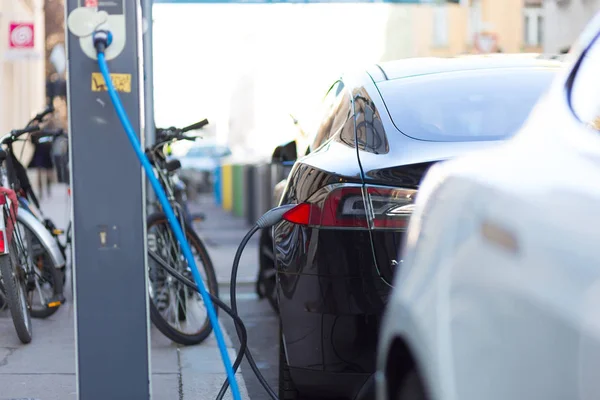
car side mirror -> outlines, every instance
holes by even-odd
[[[272,163],[282,163],[291,162],[295,161],[298,157],[297,156],[297,146],[295,140],[288,143],[277,147],[276,147],[272,155]]]

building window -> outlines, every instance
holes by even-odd
[[[537,19],[537,27],[536,25],[537,31],[537,45],[540,46],[543,44],[543,38],[544,40],[543,33],[544,35],[543,26],[543,16],[538,14]]]
[[[469,9],[468,23],[469,23],[467,42],[470,46],[474,44],[474,36],[481,32],[482,28],[482,21],[481,4],[479,0],[472,0]]]
[[[435,6],[433,12],[434,12],[433,25],[433,35],[434,33],[433,43],[435,47],[443,47],[448,46],[448,33],[449,29],[448,26],[448,8],[445,6]]]
[[[527,46],[541,46],[543,41],[543,17],[541,14],[543,10],[539,7],[529,7],[524,9],[524,24],[523,28],[524,32],[524,44]]]

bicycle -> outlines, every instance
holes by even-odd
[[[182,179],[174,172],[181,169],[181,164],[178,160],[173,158],[170,159],[162,148],[158,156],[162,158],[167,162],[166,167],[167,169],[171,168],[173,173],[169,174],[169,177],[174,198],[179,205],[185,219],[185,221],[191,225],[195,222],[200,222],[205,219],[205,215],[201,213],[197,213],[193,214],[189,211],[187,193],[188,188],[186,182]],[[162,137],[167,137],[171,134],[178,131],[178,129],[174,127],[168,128],[157,128],[156,133],[158,141],[157,146],[167,146],[171,143],[162,141]],[[190,130],[200,129],[208,123],[206,119],[197,123],[184,128],[184,133]]]
[[[19,136],[39,130],[37,126],[21,130],[15,130],[0,139],[0,143],[10,151],[0,150],[0,181],[2,185],[0,189],[0,205],[2,205],[2,217],[0,223],[0,262],[1,290],[10,312],[18,336],[21,342],[25,344],[30,343],[32,339],[32,330],[31,317],[34,312],[47,314],[47,309],[57,308],[61,303],[61,299],[52,298],[47,302],[43,294],[42,288],[49,280],[55,295],[57,290],[62,294],[62,287],[55,268],[41,268],[33,263],[34,240],[39,240],[39,236],[28,226],[27,212],[19,208],[19,203],[15,186],[15,171],[12,167],[14,156],[11,145]],[[42,309],[33,310],[33,294],[37,291],[40,296]]]
[[[17,209],[15,218],[18,236],[22,236],[25,240],[20,242],[24,247],[20,250],[26,253],[25,263],[19,262],[27,279],[26,293],[31,317],[36,318],[46,318],[55,313],[65,300],[63,294],[63,285],[64,279],[61,273],[65,266],[65,260],[54,238],[42,221],[33,213],[26,200],[28,194],[34,196],[29,183],[25,169],[14,154],[13,144],[18,141],[22,141],[22,136],[42,131],[39,126],[30,126],[21,130],[14,130],[0,139],[0,144],[3,148],[0,152],[0,161],[2,165],[2,186],[14,191],[16,198]]]
[[[62,276],[63,286],[66,282],[67,258],[67,250],[72,251],[71,246],[72,240],[71,235],[72,229],[70,220],[66,230],[67,231],[57,228],[53,221],[45,216],[29,180],[26,170],[18,161],[15,165],[17,172],[17,178],[20,182],[21,190],[17,191],[20,205],[33,214],[46,228],[53,238],[63,259],[63,266],[59,270]],[[55,166],[59,180],[65,183],[68,178],[68,138],[65,132],[61,129],[49,130],[51,129],[43,129],[35,134],[41,143],[46,140],[51,140],[53,143],[53,160],[55,164],[60,164]],[[53,104],[53,98],[50,97],[48,104],[44,110],[36,115],[27,123],[26,128],[37,126],[45,122],[46,117],[55,111]],[[66,234],[65,243],[61,242],[60,235]]]
[[[192,345],[201,343],[211,334],[212,327],[205,309],[199,307],[202,302],[200,295],[173,276],[178,273],[193,281],[190,269],[165,215],[161,210],[147,216],[147,227],[150,306],[151,322],[167,337],[180,345]],[[188,240],[194,254],[198,258],[197,265],[208,290],[213,296],[218,297],[218,287],[215,270],[206,248],[191,225],[189,212],[185,199],[176,193],[176,171],[182,166],[178,160],[168,160],[164,150],[165,145],[182,140],[195,140],[195,138],[183,135],[189,131],[202,128],[209,122],[205,120],[181,129],[173,128],[158,130],[157,141],[152,147],[146,149],[146,154],[160,182],[163,187]],[[198,328],[190,328],[195,318],[194,312],[196,308],[205,313]],[[161,206],[158,202],[154,205],[160,210]]]
[[[45,215],[27,179],[26,185],[30,190],[23,190],[18,192],[19,205],[35,216],[38,221],[45,227],[52,237],[58,251],[62,257],[62,261],[58,264],[63,266],[58,269],[62,279],[63,287],[66,283],[66,276],[67,270],[71,268],[67,263],[67,251],[70,252],[72,265],[72,222],[69,220],[66,230],[58,228],[52,220]],[[43,129],[34,135],[39,138],[39,142],[52,141],[53,147],[57,141],[67,141],[67,134],[61,129],[49,130],[51,129]],[[65,161],[63,156],[60,166],[55,165],[56,170],[68,168],[68,165],[61,165]],[[61,171],[58,175],[63,176],[62,183],[69,183],[64,181],[64,177],[65,171]],[[27,178],[24,168],[22,171],[23,175],[22,179]],[[65,235],[64,243],[60,238]]]

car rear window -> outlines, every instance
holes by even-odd
[[[473,71],[463,71],[419,76],[383,82],[380,85],[380,90],[394,124],[405,135],[418,139],[433,141],[459,141],[500,140],[513,135],[522,126],[535,104],[550,85],[557,68],[523,68],[521,69],[493,69]]]

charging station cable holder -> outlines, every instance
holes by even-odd
[[[80,7],[75,9],[68,15],[67,22],[67,26],[70,32],[79,38],[79,43],[81,48],[85,55],[94,60],[97,60],[97,55],[92,36],[95,31],[104,30],[112,32],[112,40],[111,44],[105,51],[105,57],[107,61],[116,58],[124,50],[126,39],[125,18],[125,14],[110,14],[103,10],[99,10],[93,7]]]

